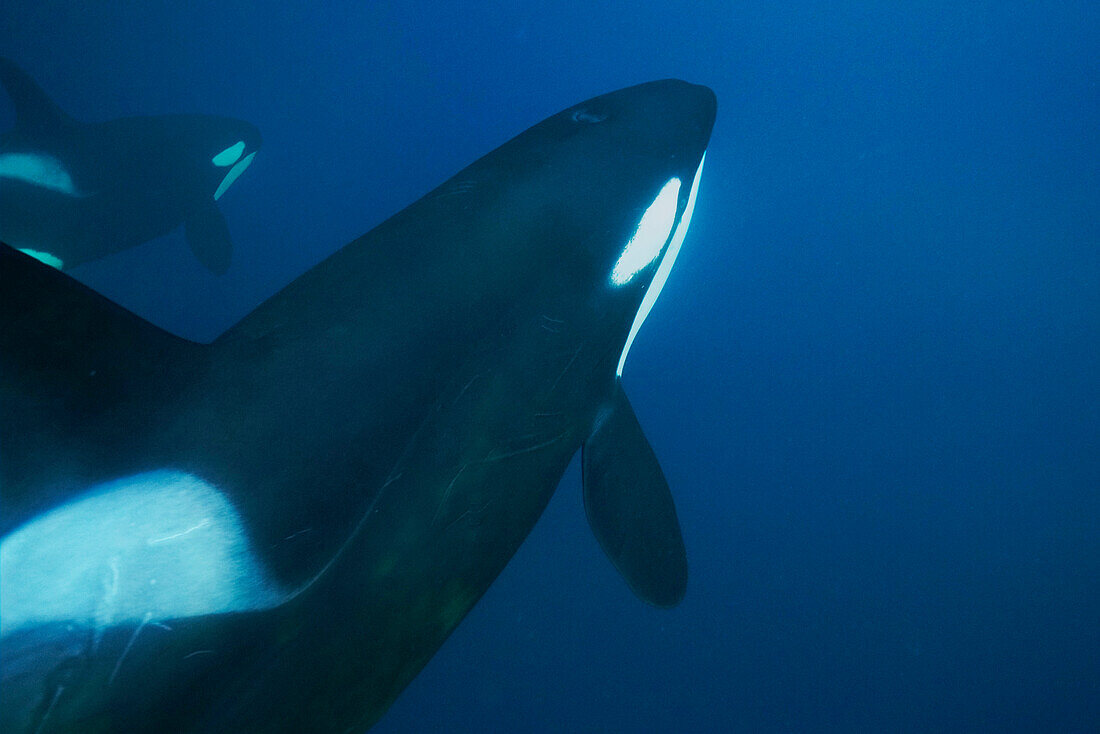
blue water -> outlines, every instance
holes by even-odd
[[[1100,6],[1093,2],[749,3],[280,2],[94,3],[6,0],[0,8],[0,52],[19,62],[70,114],[87,121],[169,112],[218,113],[249,120],[262,129],[265,146],[249,171],[220,202],[235,241],[234,266],[222,279],[209,274],[190,256],[180,232],[77,270],[75,275],[159,324],[193,337],[211,337],[296,275],[524,128],[583,98],[648,79],[676,76],[713,87],[721,105],[691,231],[667,286],[631,352],[623,381],[676,495],[692,572],[687,599],[673,611],[649,609],[633,598],[587,531],[574,466],[538,527],[495,585],[376,728],[375,732],[1083,732],[1100,730],[1100,49]],[[0,102],[0,130],[11,125],[11,109]]]

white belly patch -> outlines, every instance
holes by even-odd
[[[82,195],[76,188],[68,171],[62,163],[51,156],[37,153],[0,153],[0,177],[16,180],[70,196],[77,197]]]
[[[54,622],[71,622],[98,629],[118,624],[268,608],[285,600],[288,595],[278,588],[256,557],[239,516],[225,496],[209,484],[184,472],[162,470],[128,477],[97,486],[83,496],[34,519],[0,539],[0,637],[24,627]]]

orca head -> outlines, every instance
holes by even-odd
[[[559,113],[521,135],[528,165],[543,172],[558,192],[551,214],[559,240],[550,257],[559,264],[562,287],[592,303],[599,333],[624,345],[616,370],[620,374],[632,341],[667,279],[689,225],[717,106],[712,90],[677,80],[662,80],[639,85],[596,97]],[[562,240],[577,243],[566,249]]]
[[[621,376],[626,359],[634,339],[660,293],[672,269],[692,218],[710,136],[716,116],[716,97],[710,89],[673,80],[666,80],[624,90],[613,100],[604,104],[618,110],[618,117],[624,121],[622,134],[636,154],[647,159],[637,180],[644,190],[639,192],[645,209],[636,209],[629,238],[615,254],[604,287],[612,300],[627,303],[626,313],[633,315],[616,367],[616,376]],[[581,118],[601,108],[598,100],[571,114]],[[605,260],[603,269],[607,271],[609,262]]]
[[[168,166],[173,175],[173,182],[177,190],[194,202],[217,201],[250,165],[262,144],[262,139],[258,129],[250,123],[230,118],[202,115],[170,115],[157,118],[143,118],[142,122],[151,133],[148,143],[160,151],[162,165]]]

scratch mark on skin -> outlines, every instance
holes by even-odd
[[[552,417],[559,417],[564,414],[561,412],[537,412],[533,414],[533,417],[543,418]]]
[[[203,649],[194,651],[183,657],[183,660],[186,660],[196,656],[214,654],[214,650],[207,649]]]
[[[65,685],[58,685],[52,698],[49,705],[39,721],[38,725],[35,728],[35,734],[41,732],[56,705],[58,700],[65,689]]]
[[[510,444],[521,444],[528,441],[536,440],[545,435],[545,433],[539,432],[533,432],[511,437]]]
[[[114,667],[108,681],[108,686],[112,685],[119,671],[124,660],[132,648],[138,636],[142,630],[152,620],[152,612],[146,612],[141,622],[132,634]]]
[[[553,318],[545,314],[541,315],[542,322],[540,322],[540,327],[549,332],[554,333],[561,333],[565,322],[565,320]]]
[[[212,523],[211,518],[206,518],[192,527],[171,535],[160,538],[147,540],[147,545],[152,545],[176,539],[208,526]]]
[[[572,356],[561,372],[551,385],[549,392],[552,393],[555,389],[557,385],[579,356],[582,350],[584,345],[582,344],[575,350]]]
[[[565,437],[567,433],[562,433],[550,439],[527,447],[503,453],[496,453],[496,449],[492,450],[481,462],[485,463],[498,461],[519,455],[533,452],[551,445],[559,441]]]
[[[377,515],[379,511],[379,500],[384,494],[385,489],[402,477],[403,472],[398,472],[389,476],[363,514],[358,520],[351,532],[332,556],[315,575],[293,590],[286,597],[284,602],[297,597],[311,588],[317,581],[323,577],[336,562],[342,558],[345,552],[359,535],[366,523]],[[442,405],[436,404],[435,409],[425,416],[413,435],[413,442],[422,433],[432,417],[442,411]],[[397,465],[404,461],[409,451],[407,447]]]
[[[105,628],[109,626],[114,616],[113,612],[118,592],[120,576],[117,557],[112,557],[109,562],[109,575],[104,582],[104,594],[95,614],[95,630],[92,642],[92,651],[97,651]]]
[[[377,496],[357,522],[355,526],[336,552],[314,576],[295,589],[286,598],[286,602],[309,590],[343,555],[346,550],[353,542],[369,519],[378,513],[378,498],[382,496],[384,490],[402,477],[403,472],[398,472],[388,477],[380,489]],[[427,417],[421,424],[418,433],[427,422]]]
[[[493,500],[491,498],[479,507],[473,507],[469,508],[463,512],[448,524],[444,529],[444,534],[448,531],[455,525],[464,519],[472,515],[479,516],[486,510]]]
[[[157,627],[166,631],[172,631],[172,627],[166,624],[159,622],[153,621],[155,622],[151,622],[151,626]]]
[[[468,509],[463,512],[448,524],[444,529],[444,533],[448,532],[453,526],[462,520],[469,515],[472,510]]]
[[[287,541],[312,531],[312,527],[308,527],[293,533],[283,538],[284,541]]]
[[[458,479],[468,466],[468,462],[460,468],[448,485],[433,517],[432,525],[436,524],[445,506]]]
[[[452,406],[456,404],[461,398],[472,384],[482,376],[480,372],[473,377],[466,383],[452,402]]]
[[[449,187],[445,190],[435,194],[434,198],[438,199],[451,197],[457,195],[466,193],[474,189],[477,185],[477,180],[463,180],[456,183]]]

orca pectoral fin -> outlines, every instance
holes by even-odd
[[[232,245],[227,223],[223,215],[212,201],[185,222],[185,235],[190,248],[200,263],[215,274],[221,275],[227,272],[230,264]]]
[[[687,580],[686,554],[673,500],[666,479],[620,385],[607,410],[584,445],[582,455],[583,486],[585,509],[590,526],[604,551],[637,596],[648,603],[662,607],[675,606],[684,596]]]

